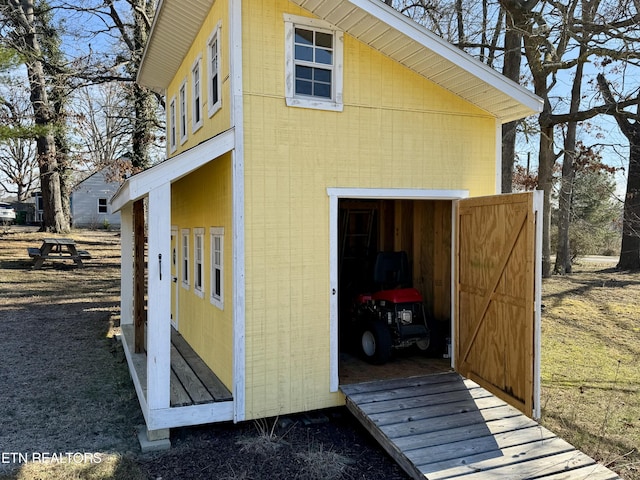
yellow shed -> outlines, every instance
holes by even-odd
[[[531,415],[537,412],[535,256],[535,220],[532,195],[488,197],[500,192],[501,124],[541,111],[539,98],[377,0],[162,0],[159,5],[137,81],[166,97],[167,160],[127,180],[112,200],[113,209],[122,213],[122,324],[125,349],[150,437],[162,437],[173,427],[223,421],[241,421],[343,405],[348,361],[359,362],[359,349],[384,348],[387,354],[369,360],[391,364],[402,347],[427,349],[429,358],[453,367]],[[376,295],[375,266],[378,252],[400,253],[406,291],[417,292],[428,325],[414,337],[365,330],[355,317],[359,304],[391,328],[397,317],[381,309],[396,299]],[[397,316],[407,322],[418,313],[403,309]],[[420,366],[430,361],[417,349]],[[511,319],[506,328],[499,320],[507,315]],[[428,331],[429,343],[419,336]]]

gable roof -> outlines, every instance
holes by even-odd
[[[495,116],[503,123],[538,113],[542,110],[542,99],[444,40],[390,7],[380,0],[290,0],[318,17],[331,23],[343,31],[400,63],[433,82]],[[167,88],[198,32],[214,0],[190,0],[188,9],[181,0],[161,0],[153,24],[150,41],[147,45],[138,77],[138,83],[157,90],[163,90]]]

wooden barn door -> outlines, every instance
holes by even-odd
[[[455,354],[457,371],[510,403],[527,415],[532,416],[534,412],[534,398],[539,390],[536,384],[538,372],[535,366],[537,351],[535,301],[535,261],[536,223],[533,192],[464,199],[458,202],[457,235]]]

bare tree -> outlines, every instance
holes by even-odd
[[[8,131],[3,135],[0,144],[0,185],[7,193],[16,195],[18,201],[25,201],[29,193],[33,191],[38,183],[38,168],[35,147],[35,141],[32,136],[31,125],[32,112],[29,106],[22,96],[16,94],[19,90],[19,86],[15,85],[0,101],[0,122]]]
[[[624,270],[640,270],[640,93],[634,99],[636,112],[634,113],[621,109],[614,98],[605,76],[601,73],[598,77],[598,83],[606,103],[611,108],[611,112],[618,124],[621,131],[629,141],[630,146],[629,161],[627,175],[627,183],[623,215],[623,232],[620,256],[618,268]]]
[[[41,36],[39,20],[33,0],[0,0],[0,11],[6,26],[4,40],[14,49],[20,52],[26,68],[30,90],[30,100],[33,108],[34,122],[39,132],[36,140],[41,189],[44,207],[43,221],[45,230],[55,232],[67,232],[70,228],[69,218],[65,213],[62,196],[59,161],[55,135],[56,125],[56,112],[51,100],[48,88],[49,84],[45,71],[44,53],[41,47]]]

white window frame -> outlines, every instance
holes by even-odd
[[[184,144],[188,138],[188,130],[187,126],[188,122],[188,113],[187,108],[188,102],[187,83],[185,79],[182,83],[179,89],[179,112],[180,144]]]
[[[208,114],[211,118],[216,112],[220,110],[222,105],[221,54],[220,43],[221,37],[220,33],[221,27],[221,22],[219,22],[207,41],[207,64],[208,106]],[[213,83],[214,77],[217,77],[215,92]],[[217,101],[214,104],[214,97],[217,97]]]
[[[211,227],[210,230],[211,251],[210,260],[210,302],[215,306],[222,310],[224,309],[224,227]],[[216,291],[217,283],[216,279],[219,279],[219,295]],[[219,240],[219,249],[216,245],[216,240]],[[219,275],[215,275],[217,270],[219,270]]]
[[[194,234],[194,264],[193,285],[195,294],[204,299],[204,252],[205,248],[204,241],[204,235],[205,231],[204,228],[194,228],[193,232]]]
[[[203,106],[202,85],[203,76],[202,61],[202,55],[200,54],[193,63],[191,71],[191,90],[192,132],[195,132],[203,126],[203,116],[204,110]]]
[[[169,104],[169,137],[168,141],[169,145],[169,152],[172,153],[177,149],[177,109],[176,98],[177,97],[173,96]]]
[[[97,210],[99,214],[108,214],[108,199],[106,198],[98,198],[97,201]],[[104,210],[105,211],[101,211],[101,206]]]
[[[181,229],[181,242],[180,246],[181,254],[180,258],[181,260],[181,267],[182,272],[181,277],[181,283],[184,289],[190,289],[190,266],[189,249],[190,229]]]
[[[293,107],[298,107],[332,111],[343,111],[343,68],[344,34],[337,27],[323,20],[287,14],[284,14],[285,28],[285,89],[286,105]],[[333,35],[332,95],[330,99],[325,99],[318,97],[299,95],[295,95],[295,68],[296,64],[295,53],[295,27],[299,27],[309,30],[318,31]],[[317,63],[318,67],[327,68],[327,65]],[[306,64],[312,66],[317,64],[308,63]]]

